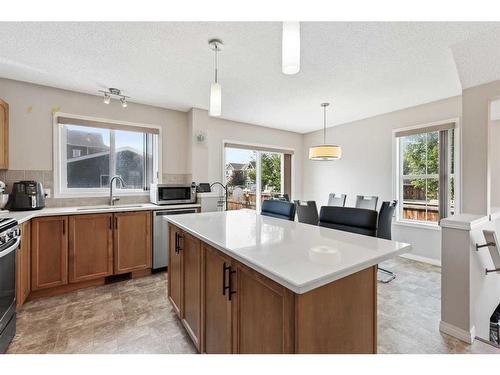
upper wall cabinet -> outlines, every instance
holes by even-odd
[[[4,169],[8,169],[8,157],[9,151],[8,147],[9,139],[8,133],[9,125],[9,105],[4,101],[0,99],[0,170]]]

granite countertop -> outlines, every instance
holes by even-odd
[[[177,226],[240,262],[275,281],[296,293],[301,294],[322,286],[372,266],[397,255],[410,251],[412,245],[366,236],[290,221],[259,215],[252,210],[240,210],[238,211],[214,212],[169,216],[165,216],[165,220]]]
[[[143,211],[166,210],[170,210],[188,208],[197,208],[202,207],[198,204],[161,205],[161,206],[149,203],[140,203],[136,204],[129,204],[110,206],[105,205],[97,206],[64,207],[44,208],[40,210],[20,211],[0,211],[0,217],[10,217],[17,220],[20,224],[35,217],[84,214],[91,214],[111,212]]]

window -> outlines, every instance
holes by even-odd
[[[396,132],[398,163],[398,171],[397,186],[399,206],[398,218],[400,221],[437,223],[440,219],[454,214],[455,206],[455,165],[454,149],[455,139],[454,123],[448,123],[424,128],[400,131]]]
[[[236,210],[244,208],[260,210],[260,206],[263,200],[282,197],[286,194],[290,197],[291,175],[291,160],[292,152],[287,150],[276,150],[259,147],[227,143],[224,147],[224,173],[225,183],[228,187],[228,210]]]
[[[102,122],[66,117],[57,117],[57,140],[58,145],[56,155],[56,192],[60,195],[100,195],[108,192],[110,178],[116,175],[121,177],[126,185],[116,184],[117,192],[128,193],[135,193],[147,191],[151,183],[156,180],[158,173],[158,155],[159,151],[158,142],[159,129]]]

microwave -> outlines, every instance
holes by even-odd
[[[187,204],[196,203],[196,185],[194,182],[190,185],[182,184],[151,184],[150,189],[150,199],[151,203],[158,205],[181,204]]]

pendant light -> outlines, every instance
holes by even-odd
[[[291,75],[298,73],[300,69],[300,22],[283,22],[282,27],[282,71],[284,74]]]
[[[209,116],[221,116],[222,96],[222,90],[221,86],[218,82],[218,52],[223,49],[223,42],[218,39],[213,39],[208,42],[210,47],[215,53],[215,79],[211,86],[210,91],[210,95]]]
[[[329,105],[329,103],[322,103],[321,106],[323,107],[324,117],[323,142],[323,144],[315,146],[309,148],[309,159],[314,160],[327,161],[340,159],[342,154],[341,147],[336,145],[326,144],[326,109]]]

